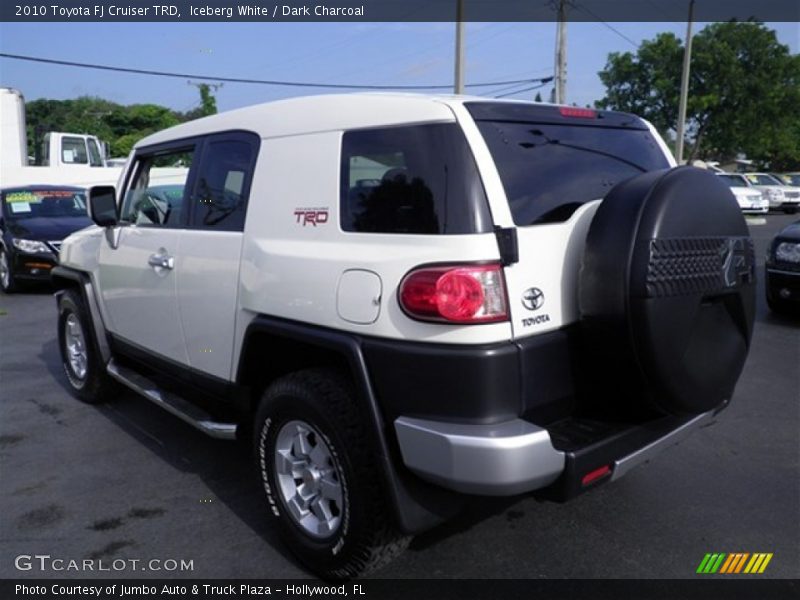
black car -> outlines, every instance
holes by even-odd
[[[800,311],[800,220],[780,231],[770,245],[766,265],[766,287],[767,301],[770,308],[777,312],[787,312],[792,309]]]
[[[23,282],[35,280],[49,281],[51,269],[58,264],[58,254],[62,240],[70,234],[92,224],[86,212],[86,197],[84,188],[65,186],[33,185],[3,189],[0,193],[0,286],[5,293],[15,292]]]

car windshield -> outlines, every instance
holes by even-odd
[[[19,189],[2,193],[2,211],[4,216],[11,220],[26,218],[53,217],[87,217],[85,192],[77,190],[39,189]]]
[[[800,186],[800,173],[791,173],[787,174],[783,174],[779,177],[784,181],[786,185],[796,186]]]
[[[746,181],[742,177],[734,175],[720,175],[719,177],[730,187],[748,187]]]
[[[746,176],[749,181],[755,185],[767,186],[780,185],[784,185],[779,181],[770,175],[764,174],[747,174]]]
[[[647,171],[670,167],[665,154],[648,128],[639,120],[629,115],[606,113],[596,119],[563,117],[555,108],[504,104],[476,103],[467,105],[473,116],[494,160],[504,187],[515,224],[521,226],[566,220],[581,204],[602,198],[618,183]]]

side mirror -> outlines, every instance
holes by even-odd
[[[88,213],[91,219],[100,227],[112,227],[117,225],[118,221],[118,216],[116,200],[116,192],[114,186],[94,186],[89,189],[88,196]]]

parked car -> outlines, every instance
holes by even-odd
[[[745,178],[752,187],[763,192],[770,204],[770,208],[780,209],[787,213],[796,213],[800,204],[800,190],[787,185],[774,177],[766,173],[745,173]]]
[[[58,254],[63,238],[76,231],[92,224],[87,214],[85,189],[81,188],[60,186],[34,185],[0,190],[0,204],[2,208],[0,215],[0,289],[6,293],[12,293],[27,281],[49,281],[51,269],[58,264]]]
[[[746,213],[763,214],[769,212],[769,202],[764,196],[762,192],[750,186],[744,176],[738,174],[722,173],[717,173],[718,177],[729,186],[743,212]]]
[[[800,311],[800,220],[783,229],[773,240],[769,247],[766,264],[766,296],[769,307],[776,312]]]
[[[780,181],[785,185],[796,187],[800,187],[800,172],[793,172],[789,173],[771,173],[771,175]]]
[[[376,568],[403,550],[412,536],[454,516],[470,495],[511,496],[537,490],[565,500],[618,478],[699,427],[710,424],[730,400],[750,346],[754,316],[755,262],[747,225],[727,185],[707,170],[678,166],[653,126],[634,115],[572,107],[446,96],[355,94],[286,100],[215,115],[156,133],[138,142],[126,166],[119,195],[112,186],[90,189],[90,213],[97,226],[68,237],[57,269],[58,334],[64,372],[74,395],[89,403],[113,400],[120,382],[214,438],[251,438],[265,511],[299,560],[325,578],[349,578]],[[181,194],[152,199],[150,170],[160,162],[178,162],[187,168]]]

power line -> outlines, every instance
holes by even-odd
[[[639,44],[606,22],[599,18],[594,12],[582,5],[577,3],[571,3],[571,5],[592,17],[595,20],[635,47],[638,48]]]
[[[533,86],[528,87],[515,91],[502,94],[495,96],[497,99],[515,95],[521,93],[534,90],[539,89],[543,87],[548,83],[553,80],[553,77],[548,77],[547,81],[543,81]]]
[[[354,84],[339,84],[289,81],[223,77],[160,71],[84,63],[5,53],[0,53],[0,57],[11,59],[73,67],[144,75],[224,82],[310,88],[343,89],[378,90],[414,90],[451,89],[453,84],[439,85],[376,85]],[[543,81],[543,77],[510,81],[501,81],[466,84],[466,87],[489,87],[514,84],[525,84]]]

